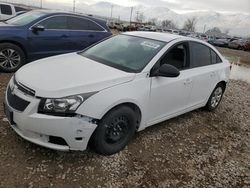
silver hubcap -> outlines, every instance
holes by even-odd
[[[13,69],[19,66],[20,62],[21,62],[21,58],[20,54],[16,51],[12,49],[4,49],[0,51],[0,65],[2,68],[9,69]]]
[[[211,106],[214,108],[217,107],[222,97],[223,91],[221,87],[218,87],[214,92],[212,96],[211,102]]]

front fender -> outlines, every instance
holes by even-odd
[[[118,85],[101,91],[94,95],[88,99],[78,108],[77,113],[97,119],[102,119],[103,116],[110,110],[116,106],[117,106],[124,103],[132,103],[138,106],[140,109],[142,115],[141,120],[141,125],[145,124],[146,120],[147,108],[149,98],[150,90],[150,78],[146,78],[145,74],[142,78],[136,79],[130,82]]]

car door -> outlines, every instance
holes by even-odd
[[[31,59],[37,59],[41,58],[70,52],[70,46],[69,35],[67,25],[67,17],[65,16],[59,15],[61,16],[53,16],[46,19],[36,24],[35,26],[40,26],[44,27],[44,31],[36,31],[36,32],[31,29],[29,31],[29,38],[28,36],[29,42],[29,48],[31,56]]]
[[[162,77],[151,77],[151,87],[149,104],[148,121],[149,125],[159,122],[172,116],[178,115],[178,113],[182,113],[184,110],[188,108],[188,100],[189,100],[192,87],[192,83],[190,79],[191,75],[191,70],[188,69],[189,63],[189,54],[188,43],[181,43],[171,48],[158,62],[153,69],[157,66],[164,64],[169,64],[174,66],[180,70],[180,75],[174,78]]]
[[[221,61],[218,55],[211,49],[207,46],[207,45],[196,42],[190,42],[190,56],[191,54],[190,66],[192,69],[192,75],[190,79],[192,80],[193,84],[193,86],[189,101],[191,107],[192,106],[201,106],[205,104],[213,90],[215,86],[218,81],[218,66],[217,62]]]
[[[107,33],[103,28],[93,21],[87,18],[80,17],[74,16],[68,16],[69,34],[71,37],[70,36],[71,49],[74,50],[81,50],[99,41],[104,38]]]

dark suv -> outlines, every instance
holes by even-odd
[[[81,50],[103,39],[112,35],[104,20],[99,19],[89,16],[78,15],[69,13],[44,11],[45,10],[35,10],[18,16],[0,24],[0,70],[7,72],[14,72],[24,64],[31,61],[55,55],[73,52]]]

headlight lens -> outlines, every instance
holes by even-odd
[[[38,112],[40,113],[53,114],[74,114],[75,112],[82,103],[89,97],[96,93],[96,92],[92,93],[87,93],[89,94],[71,96],[63,98],[56,98],[46,99],[42,99],[40,103]]]

